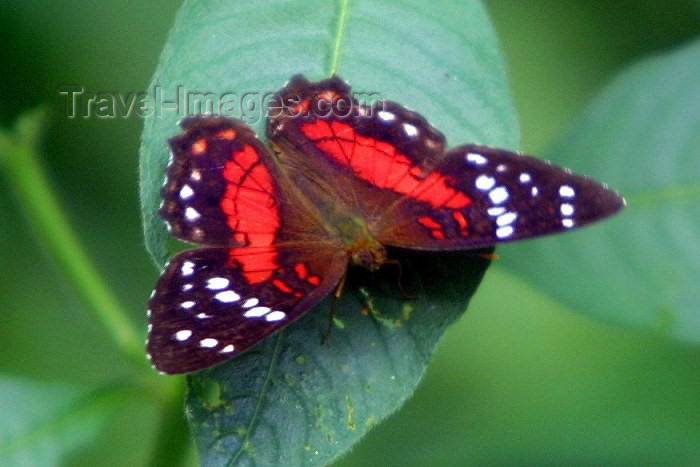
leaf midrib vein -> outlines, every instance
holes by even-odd
[[[246,429],[246,434],[242,441],[240,446],[227,464],[229,466],[233,466],[245,450],[248,442],[252,434],[256,427],[260,413],[262,410],[262,403],[269,388],[272,375],[277,363],[281,347],[281,342],[284,334],[284,330],[278,333],[268,369],[267,373],[259,391],[255,408],[250,420]]]
[[[329,74],[331,76],[335,75],[337,72],[340,55],[345,36],[345,32],[349,8],[350,0],[341,0],[340,3],[339,15],[334,34],[333,46],[331,56]]]

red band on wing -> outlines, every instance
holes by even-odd
[[[233,153],[231,159],[224,165],[223,176],[228,183],[225,194],[221,201],[221,207],[227,217],[227,223],[234,232],[235,239],[244,244],[244,247],[230,249],[231,260],[240,265],[248,281],[253,285],[269,279],[277,268],[277,250],[272,246],[277,231],[280,226],[278,207],[273,196],[274,188],[270,173],[262,163],[256,150],[251,145],[247,145],[241,150]]]
[[[320,277],[313,275],[309,275],[309,271],[308,266],[304,263],[298,263],[294,265],[294,269],[298,278],[307,282],[312,285],[316,286],[320,285],[321,281]]]
[[[277,288],[284,293],[288,294],[292,294],[294,291],[288,284],[280,279],[273,279],[272,284]]]
[[[455,211],[451,214],[459,226],[460,230],[460,235],[464,237],[469,236],[469,224],[464,214],[460,211]]]
[[[305,263],[297,263],[294,267],[295,271],[297,275],[300,279],[305,280],[308,276],[308,268]]]
[[[336,121],[318,120],[301,125],[301,130],[305,136],[315,143],[317,147],[329,155],[338,162],[350,168],[354,174],[380,188],[389,189],[400,194],[407,195],[438,208],[446,208],[459,209],[465,207],[472,203],[472,199],[449,185],[446,176],[434,172],[426,176],[422,176],[422,170],[413,164],[409,158],[399,152],[389,143],[358,134],[351,125]]]
[[[418,223],[429,229],[432,236],[437,239],[445,239],[446,236],[443,230],[443,226],[439,223],[433,219],[427,216],[422,216],[417,219]]]

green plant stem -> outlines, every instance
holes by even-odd
[[[20,115],[14,133],[0,130],[0,166],[6,174],[9,184],[17,194],[30,219],[34,224],[41,243],[45,245],[72,284],[89,306],[89,310],[93,313],[120,350],[123,355],[131,360],[139,367],[146,366],[142,340],[116,298],[97,271],[81,246],[50,186],[39,160],[39,146],[40,132],[44,118],[44,112],[39,109]]]
[[[39,160],[39,138],[44,116],[42,111],[34,111],[21,116],[13,134],[0,129],[0,166],[6,174],[10,185],[19,197],[36,228],[41,241],[47,247],[76,289],[89,305],[89,309],[97,318],[123,355],[140,367],[147,367],[142,341],[120,304],[97,271],[82,248],[50,186]],[[186,454],[191,445],[189,430],[183,412],[184,382],[182,378],[163,380],[156,394],[166,393],[162,403],[159,430],[149,466],[176,466],[186,462]],[[154,380],[149,377],[143,387],[147,389]]]
[[[184,391],[184,378],[172,378],[168,379],[171,384],[167,399],[162,406],[161,414],[156,441],[148,465],[154,467],[172,467],[185,464],[187,457],[187,453],[192,445],[191,437],[188,425],[184,415],[183,407]]]
[[[74,401],[63,409],[33,425],[27,430],[20,430],[3,439],[0,445],[0,458],[5,459],[22,451],[32,451],[44,441],[75,430],[89,421],[114,410],[135,392],[135,388],[128,384],[120,383],[99,388]]]

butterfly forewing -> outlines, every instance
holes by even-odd
[[[336,77],[317,83],[310,83],[296,76],[279,94],[285,110],[271,116],[267,134],[281,149],[280,157],[289,161],[287,165],[300,173],[300,178],[310,177],[322,180],[333,180],[333,184],[327,190],[332,198],[343,204],[351,213],[362,214],[368,221],[377,218],[385,211],[386,206],[405,196],[418,196],[421,201],[433,201],[437,198],[444,199],[449,193],[420,193],[416,191],[424,180],[432,184],[436,176],[429,175],[445,156],[445,140],[443,135],[428,124],[422,116],[391,102],[377,102],[364,106],[352,97],[349,87]]]
[[[283,193],[278,184],[274,165],[268,150],[245,124],[230,119],[206,117],[186,118],[182,123],[184,132],[170,141],[173,160],[168,167],[166,181],[162,190],[163,204],[160,211],[174,236],[191,243],[220,246],[234,245],[245,246],[271,245],[281,221],[279,211],[281,205],[288,204],[287,194]]]

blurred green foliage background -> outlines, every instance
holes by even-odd
[[[633,331],[614,328],[579,317],[503,269],[495,262],[466,314],[448,333],[414,398],[395,416],[377,428],[339,465],[600,464],[630,464],[697,465],[700,461],[700,350]],[[86,249],[145,335],[145,303],[158,273],[143,247],[137,193],[137,159],[141,119],[65,119],[65,99],[57,93],[59,85],[78,84],[91,91],[128,94],[146,89],[177,7],[169,1],[135,2],[104,1],[88,6],[78,1],[3,0],[0,8],[0,126],[9,127],[21,111],[46,103],[53,115],[45,135],[43,161],[53,184]],[[583,105],[621,68],[639,59],[677,46],[700,34],[700,2],[688,0],[659,1],[649,0],[492,0],[486,2],[506,55],[526,152],[540,154],[581,110]],[[43,248],[5,179],[0,181],[0,246],[2,321],[0,328],[0,373],[32,380],[93,386],[131,372]],[[127,409],[113,415],[96,442],[70,456],[71,465],[144,464],[155,436],[156,411],[147,398],[133,393]]]

